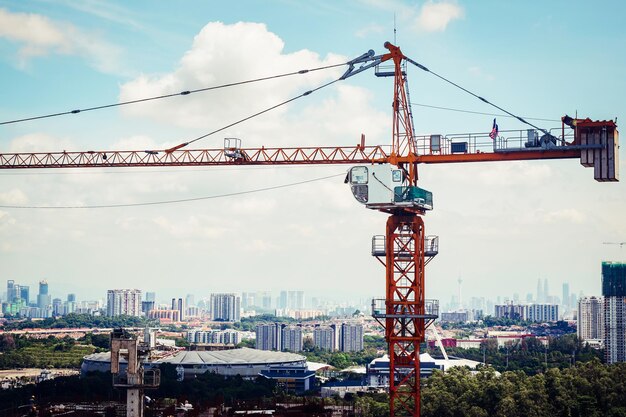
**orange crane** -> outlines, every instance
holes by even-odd
[[[437,135],[415,136],[408,94],[405,66],[408,62],[430,73],[427,68],[405,56],[398,47],[386,42],[387,53],[375,57],[373,50],[351,61],[342,79],[376,66],[378,76],[390,76],[394,79],[392,136],[391,147],[366,146],[363,135],[359,144],[345,147],[242,148],[240,139],[225,139],[222,149],[183,149],[190,143],[184,143],[168,150],[57,152],[0,154],[0,169],[174,166],[322,164],[357,164],[349,170],[346,178],[356,199],[368,208],[388,213],[385,236],[374,236],[371,253],[386,267],[386,299],[372,301],[372,315],[384,326],[390,361],[389,371],[390,416],[418,416],[420,412],[420,344],[424,341],[425,329],[438,316],[438,301],[425,299],[425,265],[438,253],[438,236],[426,236],[422,216],[433,208],[431,192],[418,187],[418,164],[579,158],[583,166],[594,168],[594,178],[599,181],[618,181],[618,131],[614,121],[596,121],[563,117],[561,129],[549,131],[537,128],[526,130],[526,136],[508,137],[496,133],[447,136]],[[379,63],[393,61],[393,71],[379,71]],[[487,100],[457,86],[489,104]]]

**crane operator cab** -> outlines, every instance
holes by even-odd
[[[403,207],[412,207],[424,210],[432,210],[433,206],[432,193],[419,187],[410,185],[405,171],[390,164],[380,164],[376,165],[364,165],[352,167],[348,172],[345,182],[350,184],[351,190],[356,200],[370,209],[387,210]]]

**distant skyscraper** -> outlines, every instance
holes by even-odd
[[[263,292],[261,295],[261,306],[262,308],[267,310],[272,308],[272,298],[271,294],[267,292]]]
[[[7,289],[6,294],[7,302],[11,303],[13,301],[12,297],[14,293],[14,288],[15,284],[14,280],[7,280]]]
[[[145,315],[147,316],[150,311],[155,309],[155,302],[153,301],[142,301],[141,304],[141,312]]]
[[[145,296],[145,300],[148,301],[156,302],[156,293],[154,292],[146,292]]]
[[[263,350],[281,350],[282,343],[281,342],[282,331],[280,324],[276,323],[272,323],[268,324],[261,324],[257,325],[256,330],[256,349]]]
[[[626,263],[608,262],[602,262],[602,294],[604,297],[604,337],[605,359],[606,363],[626,362]]]
[[[24,285],[20,286],[20,298],[24,301],[25,305],[28,305],[30,303],[29,286],[22,286]]]
[[[303,344],[303,340],[302,329],[300,326],[290,325],[283,325],[281,331],[282,345],[281,350],[285,351],[298,352],[302,351]]]
[[[196,306],[195,300],[195,296],[192,294],[187,294],[185,298],[185,304],[187,307]]]
[[[288,292],[286,291],[281,291],[278,299],[277,308],[281,309],[285,309],[288,308]]]
[[[320,349],[324,350],[333,351],[337,350],[336,324],[335,326],[334,324],[329,326],[315,326],[313,333],[314,346]]]
[[[241,320],[241,301],[239,296],[233,293],[216,293],[210,295],[209,308],[212,320],[217,321],[227,321],[236,322]]]
[[[561,303],[567,310],[575,306],[571,305],[570,304],[570,294],[569,283],[566,282],[562,284],[562,298]]]
[[[63,308],[62,301],[60,298],[56,298],[52,300],[52,314],[55,316],[60,316],[64,314]]]
[[[543,302],[548,302],[549,300],[550,294],[549,296],[548,281],[546,277],[544,280],[543,297],[544,297]]]
[[[241,308],[245,310],[253,306],[254,306],[254,293],[242,292],[241,295]]]
[[[51,305],[52,303],[51,297],[48,293],[48,283],[45,279],[39,282],[39,293],[37,299],[37,303],[39,308],[44,309]]]
[[[583,342],[590,339],[604,339],[603,300],[601,297],[583,297],[578,302],[577,327],[577,334],[580,341]]]
[[[299,310],[305,309],[305,295],[304,291],[296,291],[296,294],[295,309],[301,309]]]
[[[343,352],[355,352],[363,350],[363,328],[362,324],[356,323],[344,323],[341,325],[340,340],[340,350]]]
[[[141,306],[141,290],[135,289],[115,289],[107,291],[107,315],[109,317],[122,315],[135,316],[140,316]]]
[[[172,298],[171,303],[171,309],[179,312],[178,317],[180,321],[184,321],[186,319],[185,315],[186,311],[185,305],[182,298]]]

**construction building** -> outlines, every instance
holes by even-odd
[[[608,262],[602,262],[602,294],[604,298],[604,337],[605,359],[606,363],[626,362],[626,263]]]

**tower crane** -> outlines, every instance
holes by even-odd
[[[225,139],[222,149],[186,149],[188,142],[167,150],[22,153],[0,153],[0,169],[53,168],[96,168],[164,166],[265,165],[350,164],[346,179],[356,200],[368,208],[388,214],[385,235],[372,238],[372,254],[385,266],[386,298],[372,301],[372,315],[384,326],[389,355],[389,373],[390,415],[419,417],[420,413],[420,344],[424,341],[425,329],[438,316],[438,301],[425,299],[425,266],[438,252],[438,236],[426,236],[423,217],[433,206],[432,193],[418,186],[418,164],[559,159],[579,159],[583,166],[594,168],[594,178],[599,181],[618,181],[618,133],[616,123],[610,120],[599,121],[563,117],[561,128],[549,131],[535,127],[515,137],[499,135],[475,134],[449,136],[437,135],[417,136],[414,132],[405,68],[408,63],[428,72],[432,71],[402,54],[399,47],[387,42],[385,54],[377,55],[370,51],[351,61],[341,80],[374,67],[378,76],[394,77],[391,147],[365,145],[364,136],[356,146],[310,147],[242,148],[240,139]],[[387,72],[379,68],[382,62],[393,62],[393,69]],[[461,88],[485,102],[489,101]],[[521,122],[531,124],[516,115]]]

